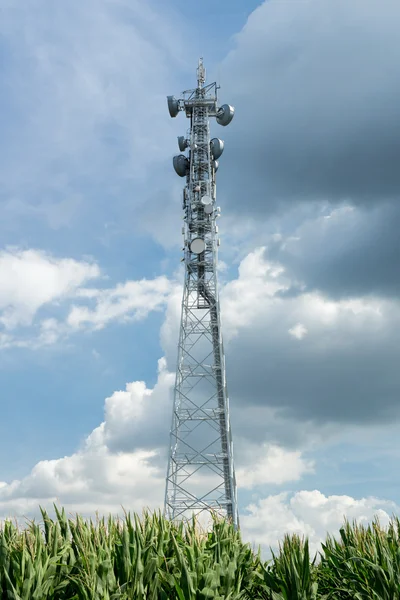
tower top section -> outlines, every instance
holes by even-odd
[[[200,58],[198,63],[197,74],[198,88],[200,89],[204,86],[206,79],[206,72],[205,68],[203,64],[203,58]]]
[[[198,62],[197,73],[197,87],[193,89],[182,91],[182,98],[176,100],[175,96],[167,96],[168,109],[171,117],[176,117],[180,111],[185,111],[187,117],[192,117],[194,107],[201,107],[207,109],[208,117],[215,117],[218,124],[222,126],[226,126],[232,121],[234,114],[234,110],[233,106],[226,104],[219,106],[218,103],[217,92],[219,88],[216,82],[206,85],[206,70],[203,63],[203,59],[201,57]]]

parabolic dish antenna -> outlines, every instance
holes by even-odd
[[[201,203],[206,206],[207,205],[212,204],[212,198],[210,196],[204,195],[201,199]]]
[[[179,105],[178,100],[176,100],[174,96],[167,96],[167,100],[169,112],[171,117],[176,117],[179,111]]]
[[[183,136],[178,136],[178,145],[181,152],[182,152],[187,148],[188,144],[188,140]]]
[[[223,126],[227,126],[232,120],[234,115],[234,107],[231,106],[227,104],[223,104],[219,109],[216,117],[217,123]]]
[[[186,175],[189,168],[189,160],[184,155],[180,155],[178,156],[174,156],[173,159],[173,166],[175,170],[175,171],[180,177],[184,177]]]
[[[212,214],[213,210],[214,210],[212,204],[207,204],[204,208],[205,215],[206,214]]]
[[[212,155],[215,160],[219,159],[223,152],[224,148],[224,143],[221,139],[217,138],[213,138],[210,143]]]
[[[194,238],[191,243],[190,245],[190,249],[192,253],[197,254],[201,254],[205,249],[205,243],[203,239],[201,238]]]

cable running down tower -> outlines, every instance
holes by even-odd
[[[218,160],[224,149],[224,142],[216,137],[210,140],[209,117],[215,117],[218,124],[225,126],[231,122],[235,110],[229,105],[217,106],[217,83],[205,84],[207,74],[200,58],[197,71],[197,88],[183,92],[183,98],[178,100],[173,96],[167,97],[170,116],[175,117],[182,110],[190,120],[190,128],[185,136],[178,137],[178,144],[181,154],[173,158],[173,166],[178,175],[187,179],[183,192],[184,228],[183,226],[185,274],[178,351],[178,358],[170,439],[170,447],[165,496],[165,515],[172,520],[179,521],[199,513],[212,511],[231,519],[235,526],[239,527],[232,440],[225,372],[225,361],[221,331],[217,276],[217,247],[219,243],[216,221],[221,211],[216,205],[216,173],[218,169]]]

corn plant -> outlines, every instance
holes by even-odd
[[[67,548],[63,540],[59,535],[59,530],[54,528],[52,540],[52,545],[46,545],[45,541],[38,526],[33,523],[25,531],[21,532],[10,523],[7,523],[0,540],[0,577],[2,596],[18,600],[51,600],[62,597],[63,590],[69,584],[65,577],[65,569]]]
[[[188,532],[190,537],[189,542],[181,546],[175,538],[174,539],[178,570],[172,577],[178,600],[201,600],[207,598],[237,600],[248,597],[252,591],[256,580],[254,575],[259,565],[259,559],[255,556],[248,545],[242,543],[239,532],[235,531],[232,524],[214,519],[213,530],[201,539],[195,535],[194,527]]]
[[[295,536],[286,536],[272,560],[264,564],[260,556],[241,540],[240,533],[228,522],[215,518],[211,531],[202,531],[194,520],[188,524],[173,524],[159,514],[125,515],[124,521],[110,518],[85,521],[80,515],[68,520],[64,510],[55,508],[57,518],[53,521],[43,509],[41,526],[31,521],[24,530],[7,520],[0,530],[0,600],[256,600],[400,600],[400,521],[395,518],[385,532],[376,521],[367,528],[345,522],[338,540],[328,536],[322,547],[320,563],[316,567],[316,557],[310,559],[308,541]]]
[[[8,521],[0,532],[0,600],[126,600],[130,599],[151,600],[184,600],[211,598],[237,600],[252,592],[254,573],[260,565],[259,557],[255,557],[248,545],[244,544],[232,525],[215,519],[212,532],[202,532],[193,520],[192,524],[173,524],[157,514],[144,513],[142,518],[128,514],[123,522],[110,519],[85,522],[78,514],[75,519],[66,519],[65,511],[55,508],[57,518],[55,522],[42,510],[43,526],[32,523],[23,531]]]
[[[317,600],[318,584],[316,580],[316,571],[315,567],[316,555],[310,564],[309,544],[307,538],[305,541],[296,535],[286,535],[282,545],[279,545],[279,554],[277,555],[271,550],[273,559],[271,563],[264,566],[263,571],[263,581],[264,585],[260,594],[263,598],[270,600]]]
[[[320,587],[329,599],[345,600],[354,598],[358,600],[400,600],[400,523],[397,517],[389,523],[388,532],[381,528],[376,518],[370,526],[366,527],[345,521],[344,525],[340,530],[340,540],[335,540],[330,535],[322,546],[323,553],[319,571]]]

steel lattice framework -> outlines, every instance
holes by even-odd
[[[178,138],[179,149],[189,153],[174,157],[174,167],[178,175],[186,178],[183,196],[184,224],[183,230],[185,274],[178,351],[178,356],[165,497],[165,515],[172,520],[182,520],[194,513],[213,512],[226,516],[238,527],[237,497],[225,370],[225,360],[221,330],[217,275],[218,228],[215,222],[220,213],[216,205],[216,172],[218,168],[218,159],[223,150],[223,142],[217,138],[210,140],[209,118],[214,116],[220,125],[226,125],[232,120],[234,109],[228,105],[217,108],[217,83],[205,85],[205,70],[201,58],[197,70],[197,88],[183,92],[183,99],[177,100],[172,96],[168,97],[168,106],[172,118],[182,109],[190,120],[190,129],[185,136]]]

